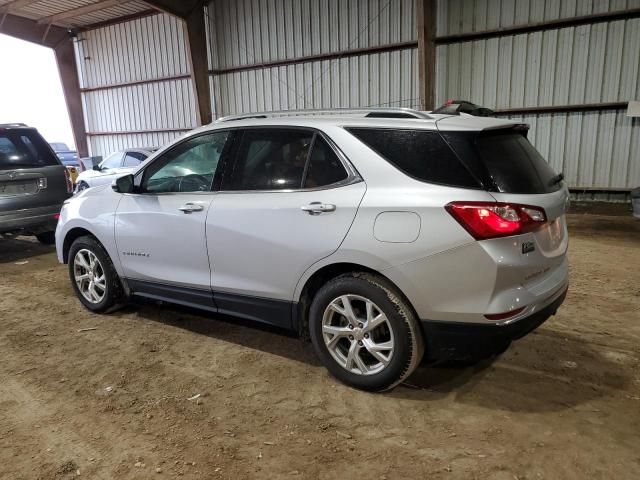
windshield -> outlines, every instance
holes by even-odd
[[[58,143],[54,142],[55,143],[50,143],[50,145],[56,153],[57,152],[63,152],[70,151],[68,146],[66,144],[62,143]]]
[[[4,170],[8,169],[49,166],[59,164],[56,157],[54,156],[46,143],[37,132],[28,130],[0,130],[0,169]]]
[[[121,166],[122,160],[123,152],[115,152],[106,158],[100,165],[100,170],[117,168]]]

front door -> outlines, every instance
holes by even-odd
[[[124,274],[133,290],[151,296],[175,297],[183,303],[213,305],[210,290],[210,268],[205,237],[205,221],[215,194],[212,190],[213,182],[229,132],[223,131],[200,135],[183,141],[155,159],[139,175],[137,193],[125,194],[118,207],[115,226],[116,240]]]
[[[348,232],[365,191],[365,185],[321,134],[310,129],[271,128],[246,129],[240,134],[231,163],[225,172],[221,188],[207,218],[207,241],[212,267],[211,282],[219,312],[232,311],[236,314],[286,327],[290,326],[291,303],[296,285],[307,268],[336,250]]]

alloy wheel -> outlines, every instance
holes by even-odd
[[[98,304],[104,299],[106,292],[106,280],[103,267],[96,255],[91,251],[87,249],[80,249],[76,254],[74,258],[74,278],[79,291],[86,300],[94,304]]]
[[[347,294],[338,297],[331,301],[325,310],[322,321],[322,336],[329,353],[338,364],[351,373],[362,375],[369,375],[378,373],[385,369],[393,357],[394,349],[394,335],[390,322],[382,310],[371,300],[362,296],[351,294]]]

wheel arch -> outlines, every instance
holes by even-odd
[[[300,336],[306,339],[309,339],[309,310],[314,297],[317,292],[321,287],[334,278],[347,273],[368,273],[379,277],[392,286],[412,310],[415,315],[416,313],[415,309],[410,301],[401,289],[389,278],[378,270],[362,264],[349,262],[337,262],[324,265],[312,273],[305,281],[300,290],[296,305],[296,310],[294,311],[295,325]]]
[[[67,232],[64,238],[62,247],[63,261],[66,265],[69,260],[69,253],[71,246],[76,239],[85,236],[90,236],[100,243],[99,239],[90,231],[85,228],[81,227],[74,227]]]

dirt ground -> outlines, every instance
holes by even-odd
[[[369,394],[346,388],[329,377],[314,356],[311,346],[279,332],[254,328],[214,316],[200,316],[166,306],[136,305],[106,317],[89,314],[74,297],[64,266],[57,265],[53,249],[24,238],[0,242],[0,479],[142,479],[345,478],[390,479],[640,479],[640,221],[628,217],[572,215],[570,219],[571,288],[563,308],[537,331],[514,344],[500,359],[466,368],[421,367],[406,383],[387,394]]]

